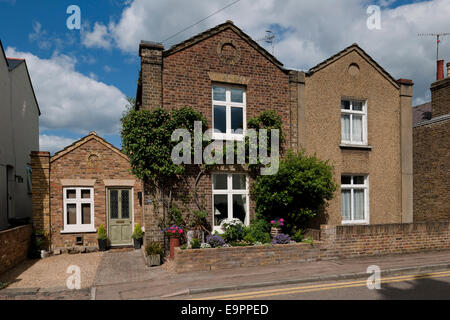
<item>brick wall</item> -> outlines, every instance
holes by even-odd
[[[13,267],[22,261],[26,259],[30,243],[32,230],[32,225],[26,225],[3,231],[0,231],[0,274]]]
[[[50,185],[49,181],[50,177],[50,152],[40,152],[34,151],[30,154],[32,173],[32,199],[33,225],[36,231],[50,231]]]
[[[450,137],[450,119],[447,120],[419,126],[414,128],[413,133],[414,149],[413,147],[414,183],[414,221],[418,222],[423,221],[446,221],[450,220]]]
[[[409,253],[432,250],[439,250],[450,249],[450,222],[428,222],[426,223],[398,224],[372,225],[354,226],[322,226],[321,233],[321,239],[322,245],[320,255],[320,259],[329,259],[392,254]]]
[[[182,250],[177,248],[175,252],[175,272],[180,273],[195,271],[206,271],[222,269],[228,269],[244,267],[251,267],[278,264],[312,261],[316,260],[319,255],[319,244],[309,245],[311,244],[296,244],[269,246],[240,247],[192,250]]]
[[[440,116],[445,115],[450,113],[450,78],[448,75],[447,78],[435,82],[431,85],[432,105],[432,117],[435,118]]]

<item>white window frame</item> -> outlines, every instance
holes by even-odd
[[[250,200],[249,193],[249,178],[247,174],[241,173],[230,173],[216,172],[211,175],[212,193],[212,219],[213,231],[224,232],[220,227],[214,224],[214,195],[227,195],[228,213],[228,217],[229,219],[233,218],[233,195],[245,195],[247,199],[246,204],[246,215],[244,225],[248,226],[250,223],[250,208],[249,204]],[[245,175],[246,179],[246,190],[232,190],[232,175]],[[214,190],[214,175],[227,175],[227,190]]]
[[[351,177],[351,184],[341,184],[341,212],[342,224],[344,225],[365,224],[369,224],[370,219],[369,216],[370,209],[369,204],[369,176],[364,174],[342,174],[341,176]],[[354,220],[354,210],[353,206],[354,206],[353,198],[354,190],[364,190],[364,220]],[[351,190],[351,197],[350,201],[351,209],[351,220],[345,221],[342,216],[342,190]],[[354,184],[354,177],[360,177],[364,177],[364,184]]]
[[[67,233],[90,232],[96,232],[94,225],[94,188],[90,187],[63,187],[63,214],[64,230],[61,231],[61,233]],[[73,225],[67,225],[67,204],[76,204],[76,218],[77,224]],[[81,204],[90,204],[91,208],[91,224],[81,224],[82,219]],[[81,190],[90,190],[90,198],[81,199]],[[67,190],[76,190],[76,198],[67,198]]]
[[[364,146],[368,145],[367,117],[367,100],[361,100],[346,98],[342,98],[341,101],[341,143],[345,145],[364,145]],[[353,141],[353,115],[362,115],[362,129],[361,127],[363,137],[362,142],[357,141]],[[350,115],[350,140],[344,140],[342,133],[342,115]],[[362,103],[362,111],[353,110],[353,103],[355,102]],[[342,109],[342,101],[346,101],[350,102],[350,110]]]
[[[213,129],[212,138],[214,140],[232,140],[243,141],[247,129],[246,110],[246,89],[244,86],[213,84],[211,88],[212,106],[212,131]],[[214,106],[221,106],[226,107],[226,133],[216,133],[214,126]],[[239,107],[243,109],[243,133],[241,134],[231,133],[231,107]],[[239,89],[243,90],[243,103],[231,102],[231,89]],[[220,101],[214,100],[214,87],[218,87],[226,89],[226,101]]]

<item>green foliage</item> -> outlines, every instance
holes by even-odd
[[[302,230],[298,230],[296,231],[295,231],[291,237],[293,241],[298,242],[302,242],[303,240],[303,236],[304,238]]]
[[[271,241],[270,230],[270,225],[266,220],[262,219],[258,219],[253,222],[252,222],[250,226],[245,228],[244,231],[245,235],[243,239],[246,241],[253,243],[258,242],[265,244],[263,243],[270,243]]]
[[[164,256],[164,249],[161,243],[157,242],[150,242],[146,247],[146,253],[148,256],[155,255],[159,255]]]
[[[160,187],[166,187],[174,183],[173,179],[185,172],[185,167],[182,165],[177,165],[172,162],[171,157],[172,149],[179,142],[171,142],[171,136],[174,130],[183,128],[189,130],[193,139],[193,135],[194,121],[201,121],[203,125],[203,129],[207,129],[207,122],[203,115],[189,107],[185,107],[180,109],[174,110],[170,113],[160,108],[152,110],[136,110],[131,108],[124,115],[121,120],[122,126],[121,134],[122,138],[123,151],[129,158],[133,174],[146,181],[153,182]],[[192,157],[194,145],[192,141],[191,145]]]
[[[200,249],[201,245],[201,243],[199,239],[195,238],[191,240],[190,244],[192,249]]]
[[[228,225],[225,227],[225,231],[223,235],[222,236],[226,243],[230,243],[243,240],[245,235],[245,228],[243,225],[237,224],[235,225]]]
[[[143,232],[141,226],[138,224],[136,224],[134,231],[132,235],[132,238],[135,239],[142,239],[143,237]]]
[[[191,220],[190,227],[195,229],[196,230],[202,230],[207,227],[207,221],[208,213],[205,211],[194,211],[193,214],[193,216]]]
[[[178,207],[176,204],[172,204],[171,208],[169,208],[168,213],[168,215],[166,221],[166,225],[162,228],[164,229],[173,225],[179,226],[180,227],[184,230],[186,226],[185,220],[184,220],[182,212]]]
[[[307,243],[313,245],[314,243],[314,241],[312,237],[311,236],[309,237],[308,238],[303,240],[302,242]]]
[[[99,241],[100,240],[106,240],[107,238],[107,233],[103,225],[100,225],[97,231]]]
[[[269,221],[278,218],[284,218],[286,222],[286,230],[292,234],[292,230],[301,228],[308,224],[311,219],[316,216],[320,209],[326,204],[326,200],[331,200],[336,189],[336,185],[333,178],[333,169],[328,163],[321,160],[314,156],[306,156],[304,150],[296,154],[291,151],[287,153],[285,159],[280,160],[280,165],[278,173],[274,175],[262,176],[258,177],[251,190],[251,196],[255,203],[256,211],[257,215]]]
[[[181,251],[182,250],[186,250],[187,248],[187,244],[184,244],[180,246]]]

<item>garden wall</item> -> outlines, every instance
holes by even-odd
[[[22,261],[26,259],[31,238],[32,228],[31,224],[30,225],[22,226],[0,232],[0,274],[13,267]]]
[[[269,265],[311,261],[318,260],[320,244],[316,243],[313,245],[302,243],[271,246],[238,247],[194,250],[182,250],[176,247],[174,260],[175,264],[175,272],[180,273],[195,271],[205,271],[246,267],[251,267]]]
[[[358,226],[322,226],[321,231],[321,240],[322,244],[320,252],[320,259],[330,259],[377,255],[408,253],[424,251],[450,249],[450,221],[444,222],[430,222],[403,224],[368,225]]]

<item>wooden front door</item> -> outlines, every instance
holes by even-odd
[[[112,246],[127,245],[132,244],[132,194],[131,189],[108,189],[108,223],[109,237]]]

